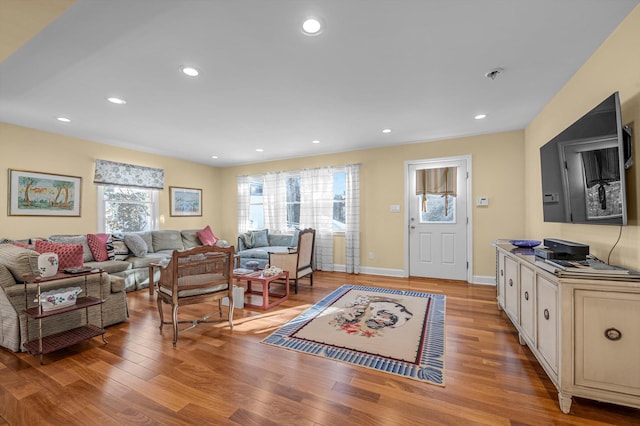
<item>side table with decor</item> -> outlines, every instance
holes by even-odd
[[[29,319],[38,321],[38,337],[33,339],[29,336],[24,346],[31,355],[39,355],[41,364],[43,364],[43,355],[65,348],[100,335],[104,343],[108,343],[104,336],[102,304],[105,302],[102,293],[99,297],[87,295],[87,278],[91,275],[102,274],[102,269],[92,269],[84,268],[70,273],[60,272],[53,276],[45,278],[39,275],[31,274],[24,275],[24,282],[26,325],[27,334],[29,329]],[[85,309],[85,318],[84,325],[43,337],[43,320],[53,321],[55,316]],[[62,280],[71,276],[84,277],[83,287],[72,287],[42,292],[40,287],[41,283]],[[100,306],[100,325],[89,324],[89,307]],[[27,288],[29,284],[35,284],[37,288],[35,300],[29,300]]]

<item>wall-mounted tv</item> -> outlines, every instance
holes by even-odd
[[[631,167],[631,130],[622,125],[619,94],[616,92],[540,148],[544,222],[620,225],[627,225],[627,210],[625,176],[625,165]]]

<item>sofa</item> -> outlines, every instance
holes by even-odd
[[[298,243],[298,235],[299,231],[295,231],[293,235],[289,234],[272,234],[266,230],[257,230],[249,231],[238,236],[236,251],[236,255],[240,263],[235,265],[244,268],[248,268],[247,263],[252,261],[258,262],[257,267],[262,269],[269,263],[269,253],[288,253],[290,249],[295,248]]]
[[[144,232],[128,233],[112,238],[111,242],[114,246],[115,259],[96,261],[89,246],[86,235],[52,235],[47,239],[52,242],[66,244],[82,244],[84,248],[84,266],[101,268],[110,275],[123,278],[126,292],[140,290],[149,286],[149,264],[169,258],[174,250],[183,250],[203,245],[197,234],[203,230],[192,229],[194,230],[157,230]],[[226,245],[225,241],[219,240],[218,245]],[[156,271],[158,275],[153,277],[158,280],[160,271]]]
[[[11,244],[0,244],[0,346],[16,352],[24,349],[24,342],[38,337],[38,321],[28,320],[29,329],[27,333],[27,321],[23,312],[26,306],[36,306],[37,284],[24,284],[24,274],[38,274],[38,253],[33,250]],[[87,276],[85,295],[101,297],[105,300],[101,308],[93,307],[88,309],[89,322],[104,327],[125,321],[129,317],[123,278],[104,273]],[[43,336],[49,335],[82,325],[86,322],[86,311],[83,309],[61,314],[49,319],[43,320]],[[41,292],[69,287],[84,287],[84,277],[72,276],[64,279],[41,283]],[[103,322],[100,323],[101,309]]]

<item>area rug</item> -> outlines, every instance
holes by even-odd
[[[445,296],[420,292],[350,285],[343,285],[263,340],[263,343],[373,369],[428,383],[444,386],[445,326]]]

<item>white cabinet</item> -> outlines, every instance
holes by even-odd
[[[497,282],[498,302],[518,331],[520,343],[528,346],[558,390],[558,397],[561,410],[569,414],[573,396],[640,408],[640,280],[620,280],[561,278],[541,268],[536,264],[534,256],[512,251],[513,245],[499,242],[495,244],[497,251]]]

